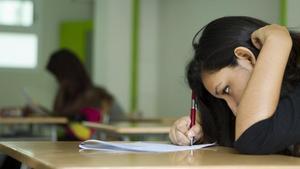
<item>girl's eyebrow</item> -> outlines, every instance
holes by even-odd
[[[218,95],[219,95],[219,93],[218,90],[219,92],[218,88],[222,83],[221,81],[215,88],[215,94]]]

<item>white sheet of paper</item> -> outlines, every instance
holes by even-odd
[[[215,145],[215,143],[208,144],[204,144],[189,146],[179,146],[171,144],[163,143],[143,142],[112,142],[97,140],[88,140],[83,142],[78,146],[82,149],[87,150],[99,150],[108,151],[133,152],[171,152],[189,150],[201,149],[202,148]]]

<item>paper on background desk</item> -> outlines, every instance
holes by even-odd
[[[83,142],[78,146],[82,149],[87,150],[98,150],[114,152],[161,152],[159,153],[168,152],[172,152],[188,150],[193,150],[215,145],[215,143],[209,144],[204,144],[189,146],[179,146],[171,144],[165,143],[142,142],[112,142],[97,140],[88,140]]]

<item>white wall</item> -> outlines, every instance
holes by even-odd
[[[155,117],[159,112],[157,108],[158,92],[158,79],[159,73],[158,68],[159,70],[158,64],[160,60],[159,55],[159,48],[158,44],[159,40],[159,12],[160,14],[159,7],[159,0],[141,0],[140,9],[140,20],[139,57],[139,64],[138,71],[139,69],[138,83],[139,87],[138,94],[138,108],[142,113],[143,116],[148,117]]]
[[[93,67],[93,77],[95,84],[103,86],[109,90],[114,95],[125,111],[129,111],[130,97],[130,81],[131,45],[131,0],[95,0],[94,27],[94,36],[93,59],[92,63]]]
[[[94,54],[94,59],[93,63],[94,67],[93,75],[95,83],[104,86],[114,95],[126,112],[129,112],[130,108],[131,80],[131,47],[132,25],[131,21],[132,17],[132,0],[100,0],[95,2],[95,15],[94,19],[95,23]],[[142,112],[144,117],[153,117],[157,115],[157,96],[158,56],[158,12],[158,5],[159,0],[141,0],[140,21],[139,53],[138,78],[138,106],[137,110]]]
[[[286,20],[287,22],[287,26],[292,29],[298,31],[300,31],[300,22],[299,18],[300,14],[299,5],[300,7],[300,1],[298,0],[286,0],[287,6],[287,16]]]
[[[59,23],[64,20],[92,19],[92,0],[86,0],[85,1],[79,0],[76,1],[72,0],[37,0],[36,3],[37,7],[36,28],[39,38],[38,65],[36,69],[6,69],[0,68],[0,77],[1,81],[0,86],[0,107],[5,106],[18,106],[23,105],[24,99],[21,94],[22,87],[25,87],[34,99],[46,107],[51,108],[54,95],[56,91],[56,83],[53,77],[46,72],[44,68],[50,54],[59,47],[59,33],[58,31]]]

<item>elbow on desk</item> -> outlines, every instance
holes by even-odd
[[[266,147],[263,147],[257,144],[258,143],[249,144],[239,143],[238,141],[234,143],[234,148],[240,153],[244,154],[261,155],[275,153]]]
[[[283,150],[284,148],[282,145],[274,144],[271,137],[267,136],[268,135],[263,136],[261,135],[264,135],[264,132],[260,133],[257,133],[257,135],[242,135],[239,139],[234,142],[234,148],[238,151],[243,154],[262,155],[277,153]]]
[[[275,144],[272,143],[274,138],[276,138],[273,128],[272,121],[271,119],[265,119],[254,124],[244,131],[240,136],[234,143],[234,148],[240,152],[240,153],[247,154],[268,154],[275,153],[277,149],[276,147],[275,149]]]
[[[278,132],[274,132],[274,127],[272,124],[272,120],[268,119],[265,119],[253,125],[244,132],[234,143],[234,148],[243,154],[257,154],[255,155],[271,154],[280,152],[286,148],[286,144],[284,141],[284,134],[279,134]]]

